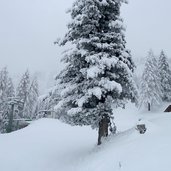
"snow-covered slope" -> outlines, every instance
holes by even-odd
[[[97,132],[92,130],[88,127],[72,127],[52,119],[43,119],[36,121],[26,128],[22,130],[14,132],[10,134],[0,135],[0,171],[170,171],[171,167],[171,113],[154,113],[138,114],[136,111],[128,113],[119,111],[115,117],[119,132],[117,135],[112,136],[105,141],[102,146],[98,147],[96,146],[97,136]],[[140,135],[134,128],[140,117],[147,126],[147,131],[144,135]]]

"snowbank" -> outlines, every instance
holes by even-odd
[[[171,165],[170,159],[171,149],[171,113],[155,113],[139,114],[135,111],[124,112],[123,110],[115,111],[115,119],[119,130],[118,134],[111,137],[103,143],[103,145],[99,147],[96,146],[97,136],[97,132],[88,127],[73,127],[59,122],[59,121],[51,119],[43,119],[36,121],[26,128],[9,134],[0,135],[0,170],[3,171],[121,171],[170,171]],[[134,129],[134,127],[140,117],[147,127],[147,131],[145,134],[141,135]]]

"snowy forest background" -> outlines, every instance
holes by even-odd
[[[54,82],[56,86],[51,86],[43,91],[40,85],[43,81],[40,73],[31,75],[27,69],[25,73],[24,72],[21,78],[16,81],[15,79],[11,77],[7,67],[3,67],[0,72],[0,97],[1,101],[0,105],[1,113],[0,121],[1,129],[1,133],[10,132],[16,130],[25,125],[24,123],[20,123],[22,125],[18,125],[20,121],[29,121],[37,119],[46,117],[51,118],[58,118],[55,108],[60,100],[61,88],[55,80],[53,75],[49,76],[48,80],[50,80],[51,84]],[[169,103],[171,100],[171,72],[170,63],[169,59],[163,50],[157,55],[153,53],[152,49],[150,49],[147,54],[147,56],[142,59],[137,60],[135,63],[136,67],[133,76],[138,92],[136,96],[135,106],[142,111],[146,111],[150,110],[154,111],[165,103]],[[13,114],[13,121],[12,125],[9,125],[11,114]],[[14,103],[14,111],[12,112],[12,107]]]

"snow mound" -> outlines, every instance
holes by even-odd
[[[150,113],[142,115],[143,114],[138,114],[133,117],[125,112],[120,118],[116,110],[116,120],[118,125],[119,133],[110,137],[99,147],[96,146],[97,136],[97,132],[88,127],[73,127],[52,119],[42,119],[34,122],[27,128],[8,134],[0,135],[0,170],[5,171],[106,171],[170,171],[171,165],[170,159],[171,149],[170,145],[171,143],[171,114],[161,113],[156,114]],[[135,126],[139,118],[141,118],[141,122],[145,123],[147,127],[147,132],[141,136],[135,129]],[[127,121],[131,123],[123,128],[123,123],[127,123],[124,119],[124,115]]]

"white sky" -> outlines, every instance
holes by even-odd
[[[4,0],[0,0],[0,68],[7,66],[11,73],[15,73],[24,72],[28,68],[33,71],[45,71],[50,72],[54,70],[61,70],[61,64],[59,64],[61,50],[53,44],[57,37],[61,37],[65,33],[67,24],[69,20],[69,15],[64,12],[70,7],[74,0]],[[134,57],[145,57],[147,52],[152,47],[157,55],[161,49],[164,49],[169,57],[171,57],[171,26],[170,22],[171,10],[171,0],[130,0],[129,5],[124,5],[122,9],[122,17],[124,18],[126,26],[127,26],[126,39],[128,43],[126,47],[130,48]]]

